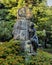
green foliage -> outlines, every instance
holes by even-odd
[[[25,5],[25,1],[24,0],[20,0],[16,3],[19,3],[14,7],[13,7],[9,10],[10,14],[16,17],[18,16],[16,15],[18,11],[18,9],[24,6]]]
[[[49,18],[47,17],[46,12],[46,7],[44,6],[39,5],[41,6],[34,6],[32,12],[34,16],[33,17],[33,22],[37,24],[37,26],[40,22],[41,24],[42,25],[45,25],[46,21],[48,21]],[[40,26],[40,25],[39,25],[39,26]]]
[[[0,12],[0,16],[1,14],[0,19],[0,41],[7,41],[11,39],[12,37],[12,32],[13,26],[15,22],[15,17],[10,14],[9,13],[9,9],[1,9]],[[13,19],[14,19],[14,20],[13,21]]]
[[[12,33],[14,22],[12,20],[11,22],[5,21],[7,22],[1,21],[0,24],[0,42],[1,40],[4,41],[8,40],[12,38]]]
[[[39,52],[37,56],[35,57],[31,57],[34,59],[30,62],[32,62],[31,65],[35,65],[33,64],[38,65],[51,65],[52,63],[52,62],[49,61],[52,61],[51,59],[52,59],[51,55],[47,53],[42,51],[43,50],[39,50]]]
[[[42,31],[37,31],[37,35],[40,37],[45,37],[47,35]]]
[[[1,9],[0,12],[0,20],[6,20],[6,18],[9,12],[7,12],[9,11],[5,9]]]
[[[25,55],[22,55],[23,52],[20,51],[22,51],[20,45],[20,41],[18,40],[12,40],[14,39],[10,40],[9,42],[5,42],[1,44],[0,45],[0,65],[26,65],[25,62]],[[29,64],[34,65],[52,65],[52,55],[46,52],[44,52],[41,50],[36,51],[39,53],[35,56],[31,56],[31,59],[29,60],[27,65],[31,65]]]
[[[43,31],[45,30],[41,31],[36,31],[39,41],[40,42],[38,43],[43,45],[45,42],[44,43],[44,38],[46,38],[46,32]]]
[[[9,9],[10,15],[14,15],[12,16],[17,17],[16,13],[17,15],[17,11],[18,7],[12,7],[10,11]]]
[[[20,41],[19,40],[17,41],[18,40],[14,41],[13,39],[11,40],[9,41],[11,42],[5,42],[4,44],[0,44],[0,65],[4,65],[2,64],[7,65],[5,64],[10,65],[20,65],[21,64],[22,65],[22,62],[24,62],[23,56],[20,56],[21,51],[20,48],[21,50],[20,45]]]
[[[18,5],[17,4],[17,0],[2,0],[1,3],[3,3],[6,7],[10,7]]]

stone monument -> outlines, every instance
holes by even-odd
[[[23,50],[28,53],[32,51],[33,52],[34,52],[32,44],[30,44],[31,42],[30,41],[29,34],[29,30],[30,26],[29,26],[31,22],[30,19],[29,15],[30,17],[30,13],[29,12],[26,17],[26,9],[24,6],[22,9],[21,7],[18,11],[19,20],[18,18],[17,21],[14,25],[13,32],[12,31],[14,38],[14,39],[21,40],[21,44],[22,50]]]

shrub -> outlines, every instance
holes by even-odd
[[[11,22],[7,22],[9,21],[5,22],[1,21],[0,24],[0,41],[7,41],[11,39],[12,37],[13,24],[15,23]]]
[[[20,41],[18,40],[12,40],[14,39],[10,40],[9,42],[5,42],[2,44],[0,44],[0,65],[26,65],[25,62],[26,62],[25,59],[26,56],[21,54],[24,52],[21,52]],[[28,61],[27,65],[52,65],[52,55],[48,53],[41,50],[36,51],[38,52],[36,56],[30,56]]]

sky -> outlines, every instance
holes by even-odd
[[[52,6],[52,0],[47,0],[47,2],[48,6]]]

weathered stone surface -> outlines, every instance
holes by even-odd
[[[13,30],[14,39],[26,40],[30,39],[29,38],[28,30],[30,21],[29,21],[24,18],[20,20],[15,23]]]

